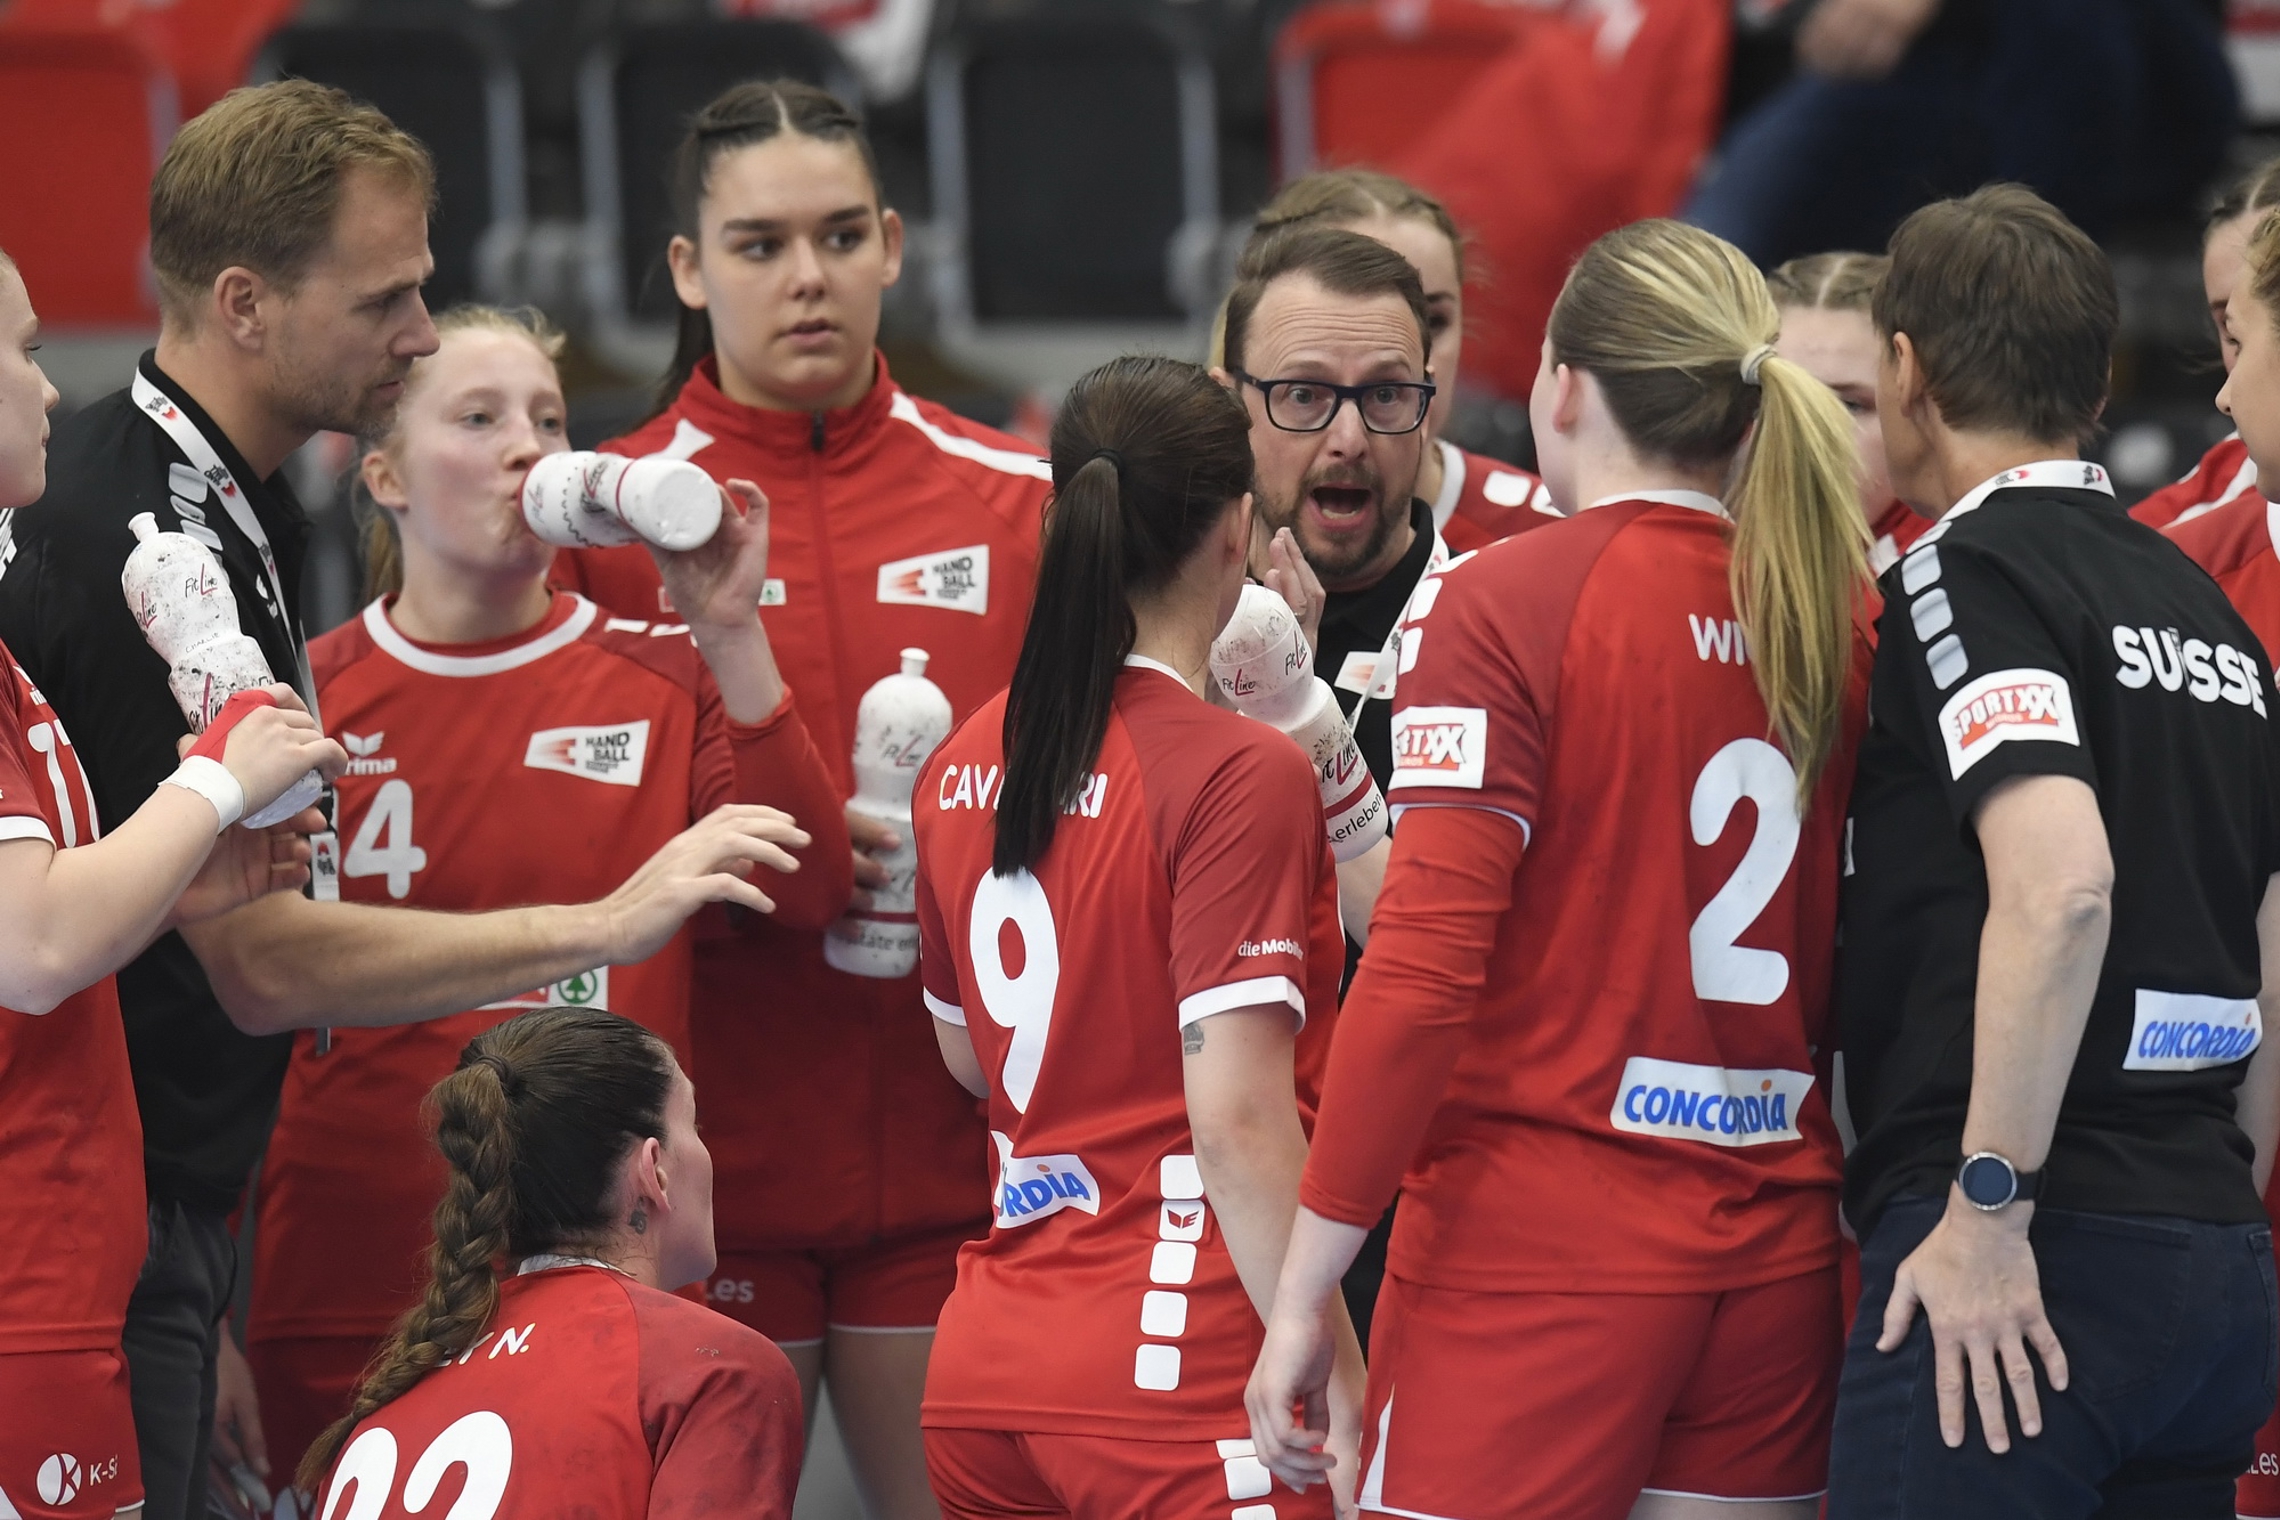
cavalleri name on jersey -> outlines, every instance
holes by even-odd
[[[941,812],[963,808],[996,810],[1002,793],[1004,781],[1003,767],[995,765],[961,764],[947,767],[939,780],[937,802]],[[1110,777],[1105,773],[1091,773],[1075,801],[1063,809],[1065,815],[1098,818],[1104,806]]]

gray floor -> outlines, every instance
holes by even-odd
[[[810,1442],[792,1520],[863,1520],[863,1513],[848,1468],[827,1392],[820,1396],[813,1436]]]

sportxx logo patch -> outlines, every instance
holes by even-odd
[[[2061,675],[2040,669],[2020,668],[1987,673],[1960,688],[1940,710],[1939,727],[1954,778],[1958,778],[2000,744],[2023,739],[2080,744],[2068,681]]]
[[[1483,784],[1487,718],[1483,708],[1420,706],[1397,710],[1391,722],[1394,771],[1388,788],[1439,786],[1479,789]]]

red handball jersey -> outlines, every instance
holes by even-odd
[[[141,1130],[114,981],[107,975],[40,1016],[0,1008],[0,1354],[114,1349],[118,1347],[127,1303],[147,1249]],[[0,644],[0,841],[41,840],[59,849],[94,842],[100,830],[88,783],[59,718]]]
[[[991,868],[1002,766],[1002,699],[985,707],[935,753],[916,798],[924,999],[937,1017],[965,1026],[989,1081],[997,1215],[988,1236],[965,1247],[931,1355],[923,1424],[1149,1440],[1239,1438],[1247,1428],[1241,1398],[1263,1333],[1210,1209],[1187,1123],[1179,1028],[1227,1009],[1286,1003],[1302,1021],[1297,1061],[1300,1106],[1310,1116],[1344,962],[1333,869],[1305,756],[1277,731],[1205,703],[1166,667],[1135,658],[1120,678],[1094,776],[1035,870],[1001,879]]]
[[[1563,515],[1553,503],[1548,489],[1536,475],[1485,456],[1469,453],[1444,440],[1435,441],[1443,466],[1443,486],[1432,506],[1436,527],[1453,555],[1465,553],[1505,537],[1561,520]]]
[[[2129,509],[2129,516],[2147,525],[2162,530],[2197,519],[2245,496],[2258,496],[2257,470],[2237,432],[2212,445],[2192,471],[2170,485],[2151,493]]]
[[[1772,743],[1728,589],[1729,531],[1717,502],[1693,492],[1601,503],[1572,520],[1460,561],[1412,601],[1396,703],[1391,801],[1406,814],[1330,1068],[1303,1202],[1326,1217],[1367,1226],[1402,1187],[1388,1270],[1416,1284],[1479,1291],[1704,1292],[1775,1280],[1836,1262],[1840,1149],[1815,1059],[1827,1020],[1843,810],[1866,670],[1860,654],[1847,741],[1800,819],[1792,764]],[[1441,934],[1451,903],[1477,912]]]
[[[789,1520],[802,1454],[802,1412],[797,1378],[781,1352],[761,1335],[703,1307],[649,1288],[602,1267],[575,1264],[527,1273],[504,1281],[491,1327],[474,1345],[358,1424],[323,1485],[316,1513],[365,1520],[398,1520],[449,1513],[471,1520],[551,1520],[562,1515],[604,1520]]]
[[[1934,525],[1934,520],[1920,515],[1901,501],[1894,499],[1870,522],[1870,568],[1872,575],[1879,575],[1902,556],[1912,544]]]
[[[753,479],[771,499],[771,585],[760,612],[782,663],[801,680],[801,707],[842,797],[851,796],[855,709],[869,686],[898,670],[903,646],[929,650],[928,672],[962,720],[1009,683],[1027,620],[1049,466],[1027,445],[904,393],[880,362],[875,388],[853,408],[816,414],[765,411],[728,401],[707,358],[666,413],[605,449],[688,458],[716,477]],[[743,937],[699,941],[693,1014],[699,1063],[744,1074],[736,1088],[706,1092],[706,1135],[717,1165],[716,1225],[723,1252],[854,1247],[888,1235],[978,1223],[986,1211],[984,1130],[971,1099],[944,1070],[913,977],[889,981],[846,975],[824,963],[821,933],[772,922]],[[554,577],[626,617],[659,617],[661,586],[650,557],[639,547],[558,555]]]
[[[2280,511],[2252,488],[2221,507],[2200,515],[2178,520],[2163,531],[2215,580],[2261,641],[2269,659],[2280,661]]]
[[[532,631],[493,644],[438,646],[416,643],[395,630],[380,603],[310,646],[325,722],[353,757],[338,785],[343,898],[460,913],[538,902],[576,903],[604,896],[691,822],[727,801],[763,803],[789,811],[814,838],[797,873],[763,880],[782,917],[814,927],[838,913],[850,892],[851,870],[839,800],[790,699],[762,724],[734,724],[684,627],[606,617],[588,600],[562,593]],[[444,1169],[419,1119],[423,1095],[454,1068],[468,1039],[524,1008],[558,1002],[605,1007],[654,1029],[674,1045],[704,1093],[733,1092],[742,1075],[730,1068],[712,1080],[689,1058],[691,927],[664,949],[641,964],[602,967],[485,1008],[412,1025],[331,1031],[329,1050],[312,1033],[298,1035],[259,1188],[258,1262],[248,1332],[257,1339],[380,1334],[415,1297]]]

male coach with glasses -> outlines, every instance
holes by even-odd
[[[1427,502],[1413,494],[1428,442],[1422,425],[1435,390],[1428,373],[1428,311],[1420,276],[1407,260],[1377,240],[1345,230],[1302,224],[1259,240],[1246,250],[1226,311],[1221,381],[1234,388],[1250,413],[1258,539],[1252,570],[1290,599],[1314,646],[1315,673],[1330,684],[1353,726],[1359,750],[1381,790],[1391,777],[1390,691],[1390,638],[1416,585],[1449,557]],[[1348,1308],[1365,1346],[1383,1268],[1390,1210],[1344,1279]],[[1366,923],[1388,852],[1380,847],[1339,869],[1348,927]],[[1287,528],[1303,562],[1279,538]],[[1349,940],[1347,976],[1360,952]]]

